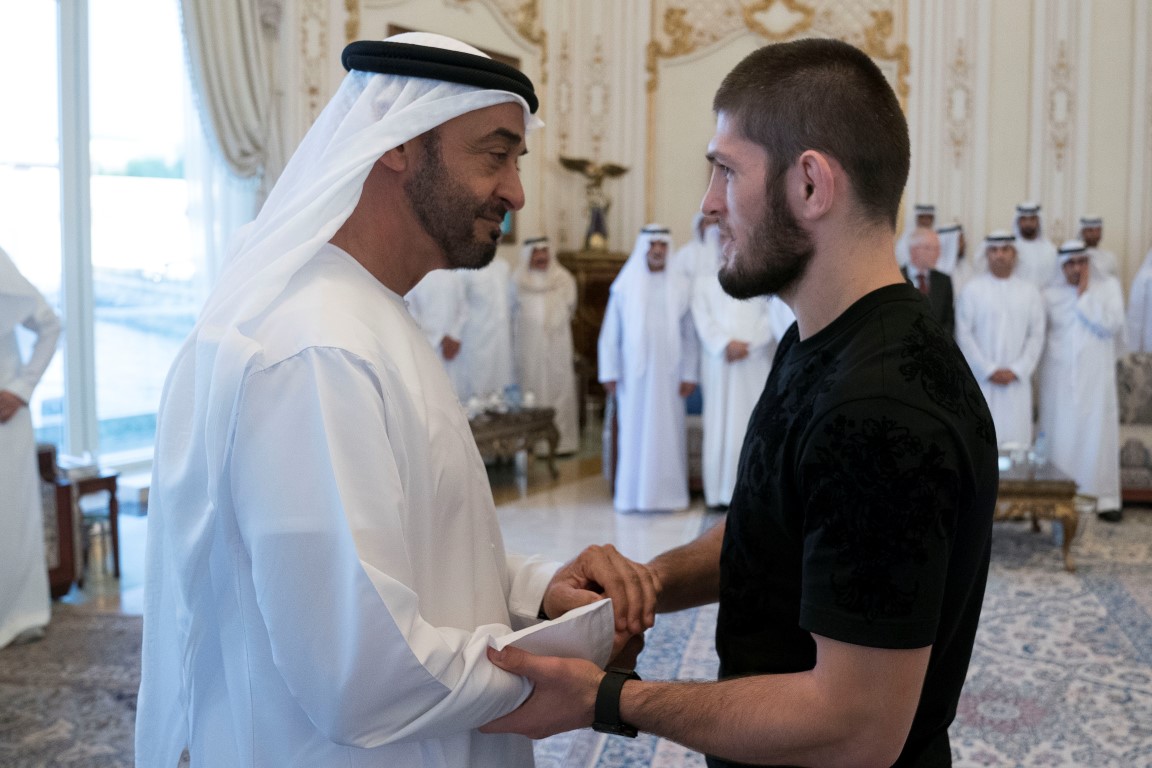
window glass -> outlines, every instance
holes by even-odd
[[[178,348],[191,329],[200,305],[202,261],[195,257],[189,215],[189,185],[185,179],[186,127],[197,123],[189,117],[189,100],[178,5],[174,0],[89,0],[92,248],[96,392],[100,454],[106,461],[127,453],[151,450],[155,433],[155,418],[164,379]]]
[[[0,104],[5,105],[4,118],[0,120],[0,245],[11,257],[19,270],[39,289],[58,314],[62,314],[61,282],[59,100],[57,52],[57,3],[44,0],[31,0],[0,6],[0,73]],[[38,441],[62,444],[64,437],[64,341],[36,390],[29,405]],[[26,357],[34,337],[21,331],[17,336]]]

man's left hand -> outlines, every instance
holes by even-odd
[[[536,656],[521,649],[509,646],[500,652],[488,647],[488,658],[493,664],[511,673],[525,677],[533,683],[533,691],[519,708],[478,728],[483,733],[518,733],[534,739],[544,738],[559,733],[589,726],[593,723],[596,694],[604,672],[591,662],[576,659]]]
[[[549,618],[556,618],[570,610],[606,597],[612,598],[615,617],[615,638],[612,655],[618,654],[631,636],[640,634],[654,625],[656,600],[659,593],[659,582],[653,570],[622,555],[610,543],[602,546],[590,546],[556,572],[545,591],[542,608]]]
[[[679,391],[680,397],[685,398],[691,395],[695,390],[697,385],[692,382],[684,382],[682,381],[679,386]]]
[[[8,422],[16,412],[27,405],[24,400],[12,392],[7,390],[0,390],[0,424]]]

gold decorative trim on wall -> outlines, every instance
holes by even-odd
[[[345,8],[347,15],[345,22],[345,36],[346,44],[358,40],[360,35],[360,4],[359,0],[345,0]]]
[[[1051,65],[1047,115],[1055,169],[1059,172],[1063,172],[1071,136],[1071,129],[1075,116],[1075,97],[1073,85],[1074,75],[1068,54],[1067,41],[1061,40],[1058,45],[1055,60]]]
[[[948,76],[946,110],[946,119],[949,141],[951,145],[954,165],[958,170],[961,166],[963,157],[968,146],[971,117],[972,93],[971,84],[971,70],[966,53],[964,39],[957,40],[956,52],[948,66]]]
[[[323,85],[326,69],[328,42],[328,8],[324,0],[303,0],[300,21],[300,56],[303,63],[301,68],[304,94],[307,102],[307,119],[305,130],[316,120],[323,106],[321,102],[327,96]]]
[[[682,57],[746,32],[771,42],[781,42],[812,33],[841,39],[858,46],[874,59],[896,63],[898,76],[895,88],[902,102],[906,102],[909,91],[910,51],[904,42],[891,43],[897,4],[904,16],[907,12],[900,0],[823,0],[819,3],[804,3],[797,0],[759,0],[749,3],[733,0],[652,0],[653,34],[647,46],[648,92],[658,89],[659,61]]]

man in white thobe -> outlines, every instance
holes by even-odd
[[[1141,266],[1134,277],[1130,290],[1127,312],[1126,339],[1129,352],[1152,352],[1152,250],[1149,250]]]
[[[691,281],[680,271],[665,268],[671,246],[670,230],[654,223],[642,228],[630,256],[612,285],[598,343],[598,379],[617,400],[618,438],[614,502],[617,512],[675,510],[687,508],[689,497],[684,399],[694,391],[698,378],[698,345],[691,317]]]
[[[940,247],[940,255],[934,268],[952,278],[954,288],[958,293],[959,288],[956,284],[956,279],[954,275],[961,260],[961,252],[963,245],[963,228],[958,222],[953,224],[936,228],[936,233],[939,239]]]
[[[897,240],[895,250],[898,265],[902,267],[910,264],[910,240],[913,234],[917,229],[934,228],[936,219],[936,208],[934,204],[921,203],[914,205],[912,216],[909,220],[905,230]]]
[[[1089,253],[1092,265],[1100,271],[1114,277],[1118,277],[1119,262],[1115,253],[1100,246],[1103,228],[1103,221],[1101,216],[1094,214],[1087,214],[1079,218],[1080,239],[1084,242]]]
[[[669,259],[670,268],[680,270],[694,281],[701,273],[706,274],[714,270],[715,246],[707,242],[707,231],[715,227],[715,223],[702,213],[698,212],[693,216],[692,231],[692,237],[689,242],[678,248]]]
[[[0,488],[0,560],[0,649],[11,642],[38,638],[49,621],[51,609],[44,541],[41,489],[32,419],[28,406],[34,391],[54,355],[61,328],[59,319],[40,293],[18,270],[6,252],[0,249],[0,474],[3,478]],[[16,332],[20,326],[37,337],[26,360],[22,357]]]
[[[1047,316],[1047,341],[1040,369],[1040,428],[1045,431],[1052,463],[1075,480],[1080,493],[1096,497],[1099,517],[1112,523],[1121,520],[1115,339],[1125,326],[1122,291],[1118,280],[1093,269],[1083,241],[1070,239],[1058,249],[1063,280],[1054,281],[1043,291]]]
[[[410,313],[437,354],[451,382],[457,397],[461,402],[466,401],[472,394],[461,352],[465,327],[468,319],[468,308],[462,270],[432,270],[404,297]]]
[[[693,287],[692,315],[701,346],[700,377],[703,396],[703,487],[706,504],[712,508],[727,509],[735,486],[739,458],[750,416],[764,389],[778,342],[794,320],[791,310],[776,297],[761,296],[746,300],[735,299],[722,289],[718,276],[721,255],[718,229],[713,219],[704,235],[714,265],[711,273],[699,273]]]
[[[176,765],[186,745],[193,765],[322,768],[361,766],[527,768],[533,764],[531,741],[481,733],[477,728],[522,703],[532,688],[526,680],[498,669],[485,658],[488,641],[600,597],[588,589],[598,583],[614,599],[619,643],[646,624],[655,588],[648,571],[607,548],[590,548],[559,570],[537,558],[506,556],[482,459],[442,366],[401,299],[431,269],[478,268],[494,257],[504,214],[525,204],[517,164],[538,102],[526,76],[453,39],[410,32],[385,41],[351,42],[342,56],[349,73],[284,170],[261,212],[238,236],[237,247],[169,375],[160,408],[148,526],[141,691],[137,711],[135,760],[139,768]],[[611,617],[574,650],[580,654],[612,649]]]
[[[1015,247],[1017,254],[1016,275],[1031,282],[1042,290],[1058,276],[1056,246],[1044,234],[1040,203],[1028,201],[1017,204],[1014,222]]]
[[[1032,378],[1044,348],[1045,330],[1045,310],[1042,296],[1035,286],[1014,274],[1016,265],[1015,238],[1011,232],[1001,230],[990,233],[984,242],[983,259],[988,265],[987,271],[974,277],[961,292],[956,309],[956,340],[971,368],[991,411],[999,444],[1032,445],[1033,439]]]
[[[512,343],[512,303],[514,296],[509,264],[505,259],[498,257],[481,269],[460,271],[467,306],[460,351],[460,361],[467,384],[468,396],[489,397],[494,394],[504,397],[507,389],[515,383]]]
[[[559,434],[556,453],[569,454],[578,450],[580,443],[579,417],[574,366],[574,350],[571,325],[577,302],[577,286],[573,275],[552,257],[549,241],[545,236],[525,240],[521,251],[519,264],[513,275],[516,297],[514,308],[513,336],[517,374],[524,394],[532,393],[537,405],[555,409],[554,421]]]

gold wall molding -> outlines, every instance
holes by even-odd
[[[739,34],[750,33],[769,42],[780,42],[808,35],[839,38],[858,46],[874,59],[895,64],[897,73],[895,88],[902,102],[906,102],[909,92],[910,50],[904,41],[893,41],[897,11],[906,16],[902,0],[823,0],[805,3],[798,0],[758,0],[751,2],[736,0],[652,0],[651,15],[653,26],[652,38],[647,45],[647,86],[650,93],[658,88],[660,62],[686,56],[719,44]]]
[[[1050,84],[1048,96],[1047,115],[1054,162],[1056,171],[1063,171],[1069,147],[1075,115],[1074,75],[1068,53],[1067,41],[1061,40],[1058,45],[1055,58],[1050,67],[1049,80]]]
[[[540,18],[540,0],[452,0],[456,5],[463,6],[477,1],[489,8],[500,21],[516,35],[531,45],[540,48],[541,74],[541,83],[547,83],[547,32],[544,28]],[[347,17],[345,25],[346,42],[351,42],[359,38],[360,30],[361,3],[365,0],[344,0]]]
[[[972,68],[969,62],[963,39],[958,39],[956,46],[956,51],[948,65],[948,78],[946,88],[946,98],[945,111],[949,142],[951,147],[954,167],[958,169],[962,167],[962,161],[970,142],[970,130],[972,103]]]
[[[324,0],[304,0],[301,7],[299,46],[303,87],[307,108],[305,125],[310,126],[318,116],[323,106],[322,101],[328,97],[324,84],[328,54],[328,8]]]

